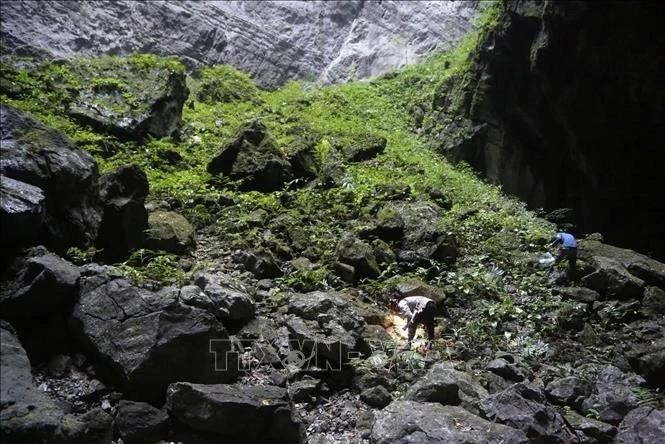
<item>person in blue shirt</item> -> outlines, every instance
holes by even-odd
[[[565,232],[559,232],[553,239],[551,246],[561,245],[555,260],[555,264],[560,262],[563,260],[567,260],[568,264],[567,275],[568,280],[572,282],[575,280],[577,252],[577,241],[572,234]]]

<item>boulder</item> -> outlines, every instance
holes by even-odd
[[[162,438],[169,425],[169,418],[167,414],[164,410],[160,410],[147,403],[122,400],[117,404],[117,413],[113,424],[115,437],[121,438],[124,443],[129,444],[135,443],[156,442]]]
[[[436,303],[438,308],[443,308],[446,300],[446,295],[444,291],[423,281],[415,279],[410,279],[399,283],[395,286],[395,290],[404,297],[413,296],[424,296],[432,300]]]
[[[195,232],[193,227],[186,218],[177,213],[169,211],[153,211],[148,218],[148,226],[146,244],[147,247],[153,250],[161,250],[172,253],[181,254],[195,246]]]
[[[188,381],[205,383],[226,382],[235,378],[237,366],[227,361],[231,348],[227,333],[220,321],[206,311],[179,303],[177,289],[167,288],[157,293],[135,287],[126,279],[101,273],[89,272],[81,278],[80,297],[71,317],[71,328],[80,345],[95,357],[99,364],[98,373],[132,394],[137,400],[158,401],[163,399],[167,385],[176,381]]]
[[[320,384],[320,380],[312,379],[303,379],[303,380],[294,382],[289,385],[288,391],[290,399],[294,402],[298,403],[307,402],[311,401],[316,394],[316,392]]]
[[[500,357],[491,361],[486,365],[485,369],[505,379],[516,382],[520,382],[524,380],[525,376],[523,373],[514,363],[510,362],[506,359]]]
[[[626,353],[626,356],[634,371],[643,376],[649,384],[663,388],[665,388],[665,329],[661,329],[661,336],[657,339],[649,341],[640,340],[632,344]]]
[[[26,250],[10,264],[3,274],[0,286],[0,317],[14,322],[23,323],[40,319],[71,308],[77,299],[78,280],[80,275],[78,268],[42,247],[35,247]]]
[[[274,386],[230,385],[223,384],[211,385],[193,384],[181,382],[169,385],[166,406],[171,416],[193,430],[218,435],[225,440],[236,439],[246,443],[258,444],[266,442],[290,444],[303,442],[304,430],[301,424],[294,418],[286,389]]]
[[[126,259],[131,251],[143,246],[148,225],[148,213],[145,207],[145,199],[148,193],[149,186],[146,174],[138,166],[122,166],[113,172],[102,176],[99,181],[100,185],[100,195],[103,207],[103,216],[96,241],[96,246],[102,250],[100,257],[109,262],[115,262]]]
[[[590,304],[600,299],[598,292],[588,288],[580,287],[559,287],[558,290],[562,297],[567,299],[571,299],[579,302],[586,303]]]
[[[360,399],[366,404],[372,407],[375,407],[379,409],[386,407],[392,401],[392,397],[390,393],[384,386],[380,385],[376,385],[361,392]]]
[[[289,294],[289,301],[286,313],[293,314],[305,320],[315,320],[323,322],[334,321],[338,323],[347,330],[352,331],[361,332],[365,325],[364,320],[344,297],[343,293],[315,291],[307,293],[297,293]]]
[[[32,185],[0,175],[0,245],[4,248],[19,245],[29,245],[35,243],[41,229],[43,218],[45,197],[41,189]]]
[[[207,310],[221,320],[247,320],[254,316],[256,309],[254,301],[241,286],[234,287],[228,282],[222,282],[222,280],[216,279],[215,280],[197,279],[195,282],[202,291],[203,295],[195,293],[194,289],[190,287],[181,289],[179,298],[189,305],[197,306]]]
[[[384,152],[388,141],[384,137],[378,136],[368,135],[354,141],[343,147],[341,150],[344,157],[347,162],[358,162],[371,159]]]
[[[660,315],[665,314],[665,291],[657,287],[651,286],[645,289],[642,301],[642,311],[647,315]]]
[[[264,124],[255,119],[239,129],[233,139],[222,148],[220,153],[209,162],[207,170],[210,174],[215,175],[221,174],[235,180],[240,180],[242,189],[268,192],[279,190],[292,177],[290,165],[277,146],[275,140],[268,132]]]
[[[472,414],[458,406],[446,406],[434,403],[424,403],[412,401],[395,401],[380,411],[376,413],[376,419],[371,432],[371,441],[376,444],[421,443],[486,443],[490,444],[509,443],[528,443],[527,437],[523,432],[504,425],[493,423]]]
[[[459,254],[459,248],[455,237],[449,233],[442,233],[437,236],[436,239],[430,249],[428,256],[431,259],[437,261],[451,264],[455,262]]]
[[[450,363],[445,362],[435,364],[427,373],[414,384],[410,386],[406,393],[405,398],[416,401],[425,402],[437,402],[444,405],[460,405],[467,410],[475,414],[479,413],[477,407],[479,399],[486,397],[489,394],[481,384],[468,374],[454,369]]]
[[[0,104],[0,134],[2,142],[3,154],[0,160],[0,175],[40,188],[44,197],[42,201],[43,217],[38,239],[48,247],[59,253],[66,251],[71,246],[86,247],[92,244],[96,237],[101,218],[97,185],[98,175],[97,164],[90,155],[76,148],[72,141],[57,131],[46,127],[11,107]],[[38,197],[32,188],[32,201]]]
[[[600,240],[590,239],[586,239],[579,242],[578,251],[578,257],[584,261],[591,262],[596,258],[601,257],[611,259],[621,264],[629,273],[650,285],[654,285],[665,289],[665,264],[632,250],[620,248],[607,244],[602,243]]]
[[[635,443],[652,444],[662,443],[665,432],[665,410],[658,410],[651,407],[644,406],[635,409],[628,413],[619,425],[619,430],[614,443],[621,444],[631,444]]]
[[[355,281],[365,278],[373,279],[378,277],[381,272],[376,260],[372,247],[368,244],[350,235],[344,235],[337,245],[336,250],[337,257],[340,262],[354,267],[354,277]]]
[[[586,287],[596,291],[608,298],[617,298],[621,299],[640,298],[643,292],[644,281],[634,276],[618,261],[604,257],[594,257],[592,264],[594,271],[582,278],[582,284]]]
[[[259,250],[252,252],[244,252],[239,255],[237,259],[239,262],[243,264],[246,270],[251,272],[257,279],[270,279],[280,277],[282,276],[282,272],[277,261],[271,252],[264,250]]]
[[[553,380],[546,386],[545,391],[550,400],[555,403],[569,405],[574,407],[578,407],[584,399],[591,394],[591,384],[587,381],[574,376],[570,376]]]
[[[404,222],[397,209],[389,205],[381,209],[376,216],[376,222],[374,230],[372,230],[372,234],[385,241],[397,241],[401,239],[404,232]]]
[[[591,396],[584,400],[581,406],[582,413],[587,414],[594,410],[599,414],[598,419],[603,422],[618,425],[626,414],[631,410],[638,407],[639,400],[633,389],[637,386],[644,385],[644,379],[636,375],[628,375],[623,372],[619,368],[609,365],[602,369],[595,382],[593,387]]]
[[[600,443],[611,442],[617,432],[616,427],[606,423],[590,418],[581,415],[571,410],[565,413],[565,418],[575,431],[582,434],[587,438],[582,440],[582,442],[595,443]]]
[[[360,346],[357,336],[345,329],[335,321],[331,320],[323,325],[316,321],[308,321],[297,317],[293,317],[286,322],[292,344],[298,347],[293,349],[293,359],[287,361],[303,368],[319,368],[335,370],[341,369],[341,365],[348,363],[351,357],[361,354],[354,351]]]
[[[104,131],[121,139],[142,141],[150,137],[160,138],[175,135],[180,127],[183,105],[189,93],[186,84],[186,76],[182,65],[174,66],[159,65],[148,56],[142,55],[124,59],[102,58],[92,63],[73,63],[72,68],[81,77],[93,81],[82,83],[77,96],[69,107],[69,115],[81,122],[92,127],[98,131]]]
[[[301,142],[296,145],[291,147],[290,152],[289,160],[294,177],[297,178],[306,180],[313,179],[317,174],[317,170],[316,161],[314,157],[314,150],[312,144]]]
[[[0,437],[3,443],[47,442],[52,443],[78,443],[82,444],[92,442],[111,443],[111,417],[99,409],[93,409],[84,415],[78,416],[67,414],[34,383],[27,354],[16,337],[15,333],[6,323],[0,322]]]
[[[504,424],[524,432],[530,440],[548,442],[558,442],[563,443],[570,442],[572,435],[567,429],[563,418],[556,410],[548,405],[544,393],[539,389],[532,385],[524,383],[517,383],[498,393],[482,399],[480,403],[480,409],[484,417],[493,422]]]

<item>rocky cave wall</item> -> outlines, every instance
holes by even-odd
[[[135,51],[179,56],[190,66],[230,64],[250,73],[260,85],[273,86],[297,78],[318,79],[329,83],[377,75],[396,67],[415,62],[430,53],[454,47],[473,27],[472,22],[479,12],[479,2],[474,0],[449,2],[427,1],[419,2],[363,1],[334,2],[260,1],[215,1],[141,2],[15,1],[2,4],[2,38],[7,49],[14,53],[66,58],[104,54],[125,54]]]
[[[504,13],[497,27],[490,33],[473,61],[474,67],[467,77],[455,79],[463,88],[443,88],[433,105],[436,120],[450,122],[436,128],[444,149],[454,161],[464,160],[509,192],[522,198],[532,207],[550,209],[569,207],[575,210],[579,232],[601,231],[610,242],[652,254],[662,259],[665,255],[665,153],[663,149],[665,97],[663,78],[665,55],[665,35],[658,31],[665,17],[665,5],[658,2],[540,2],[518,1],[504,3]],[[466,117],[460,121],[445,117],[460,114]]]

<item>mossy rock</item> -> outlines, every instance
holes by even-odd
[[[357,138],[349,144],[340,148],[347,162],[358,162],[371,159],[384,152],[387,144],[386,138],[380,136],[369,135]]]
[[[290,165],[276,145],[276,141],[269,133],[265,125],[260,120],[253,120],[240,128],[232,140],[223,147],[220,153],[211,160],[207,167],[208,172],[213,175],[220,174],[227,176],[234,180],[241,180],[241,190],[253,190],[266,192],[279,190],[292,177]]]
[[[187,219],[178,213],[167,211],[155,211],[149,215],[148,222],[147,239],[146,241],[147,247],[153,250],[160,250],[177,254],[181,254],[195,247],[195,232],[193,227]]]
[[[224,65],[203,68],[200,73],[200,78],[198,90],[195,95],[199,101],[210,104],[240,101],[252,101],[254,102],[259,100],[259,91],[252,79],[246,74],[231,66]]]
[[[77,95],[69,107],[69,115],[85,124],[89,125],[98,131],[106,132],[124,140],[132,140],[143,141],[149,136],[160,138],[173,135],[179,128],[181,122],[182,108],[189,92],[186,86],[184,67],[176,61],[149,55],[135,55],[127,58],[105,57],[89,60],[83,59],[72,62],[69,68],[73,74],[80,82]]]

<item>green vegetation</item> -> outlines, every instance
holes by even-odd
[[[526,210],[524,204],[503,194],[501,188],[484,181],[463,165],[453,167],[439,154],[438,143],[425,134],[417,135],[414,128],[438,126],[435,101],[445,93],[457,108],[464,100],[464,89],[473,74],[471,54],[499,16],[501,3],[488,5],[477,30],[453,51],[435,55],[421,63],[372,80],[329,86],[293,81],[274,91],[260,90],[247,75],[226,65],[206,68],[189,80],[190,98],[184,107],[182,132],[177,139],[149,140],[142,144],[118,140],[111,135],[100,134],[68,117],[67,110],[87,90],[103,91],[119,107],[138,107],[142,102],[141,83],[125,73],[136,69],[145,76],[184,72],[184,66],[177,60],[142,54],[121,58],[80,59],[67,63],[36,64],[28,59],[4,56],[1,69],[0,100],[26,112],[69,136],[77,145],[95,155],[103,173],[130,162],[139,165],[148,175],[152,200],[171,199],[198,228],[216,223],[218,239],[227,247],[241,249],[266,248],[282,259],[305,256],[318,265],[311,270],[301,270],[283,279],[282,284],[304,291],[336,284],[328,268],[334,259],[334,247],[344,231],[355,231],[376,217],[376,209],[385,205],[391,190],[402,190],[406,199],[428,199],[433,189],[442,190],[448,207],[438,227],[456,237],[461,253],[456,265],[434,264],[433,268],[406,273],[394,265],[384,265],[380,281],[360,283],[370,296],[378,297],[398,279],[419,278],[468,298],[478,317],[458,331],[467,340],[481,342],[489,335],[497,341],[508,341],[499,322],[513,315],[543,308],[529,305],[551,296],[534,271],[529,255],[539,251],[554,228]],[[287,187],[275,193],[241,192],[231,179],[209,176],[205,167],[242,125],[259,118],[274,137],[277,147],[287,156],[304,146],[310,148],[318,176],[337,175],[334,186]],[[184,276],[175,257],[141,250],[120,267],[139,281],[183,282]],[[369,161],[346,164],[343,149],[367,141],[369,137],[387,139],[386,152]],[[221,195],[233,200],[233,205],[219,204]],[[268,216],[256,221],[256,210],[264,211]],[[85,260],[84,252],[73,252],[78,259]]]

